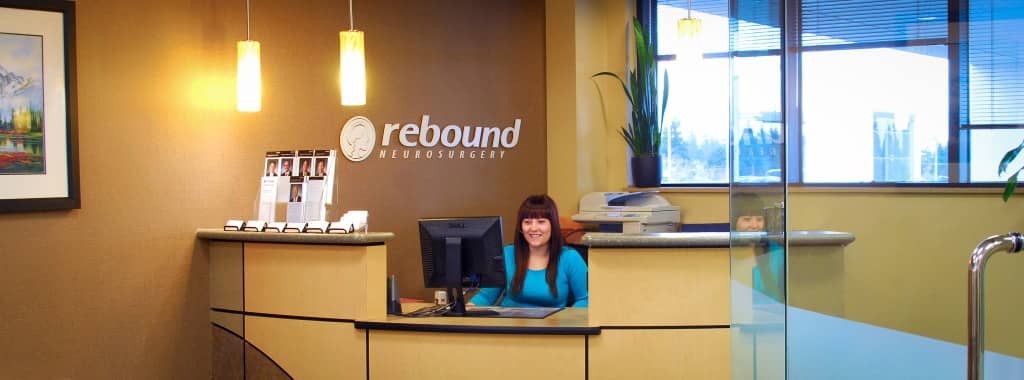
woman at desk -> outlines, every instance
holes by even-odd
[[[567,306],[584,307],[588,306],[587,267],[577,250],[564,246],[560,231],[557,207],[554,201],[546,195],[534,195],[526,198],[519,208],[514,243],[503,248],[506,265],[506,286],[502,288],[484,288],[469,301],[476,305],[494,305],[501,295],[500,307],[563,307]]]
[[[771,240],[766,240],[754,248],[755,256],[754,266],[752,270],[752,288],[764,295],[778,302],[785,302],[784,279],[785,254],[784,248],[776,242]],[[757,194],[749,193],[738,193],[733,196],[733,211],[736,215],[734,219],[734,230],[745,232],[765,232],[765,206],[763,201]]]

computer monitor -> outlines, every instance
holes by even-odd
[[[447,316],[467,316],[491,314],[496,313],[478,310],[467,313],[462,288],[467,287],[504,287],[506,281],[501,216],[485,217],[441,218],[419,219],[419,226],[425,288],[448,288],[452,294],[454,303]]]

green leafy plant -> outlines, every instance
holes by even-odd
[[[638,18],[633,18],[633,31],[636,49],[636,68],[629,73],[629,85],[615,73],[609,72],[602,72],[592,75],[592,79],[603,76],[609,76],[618,80],[631,106],[631,119],[627,127],[621,127],[619,132],[630,148],[634,157],[655,156],[659,155],[662,138],[662,122],[667,103],[669,88],[669,81],[667,71],[664,75],[660,110],[658,106],[656,52],[649,34],[642,28]]]
[[[1024,150],[1024,140],[1021,144],[1007,152],[1000,161],[998,169],[998,174],[1001,175],[1006,172],[1010,163],[1015,160],[1022,150]],[[1018,177],[1021,171],[1024,170],[1024,166],[1016,170],[1008,179],[1002,195],[1004,202],[1008,201],[1016,189],[1018,182]]]

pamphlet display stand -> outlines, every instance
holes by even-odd
[[[323,221],[326,215],[326,207],[332,199],[334,186],[336,150],[289,150],[267,152],[264,161],[256,214],[258,220],[267,222],[274,227],[270,230],[278,232],[305,232],[305,223]],[[283,209],[285,215],[282,219],[278,208],[281,204],[286,205]]]
[[[244,222],[240,220],[228,220],[223,229],[227,231],[273,232],[282,233],[344,233],[367,232],[368,212],[356,210],[347,212],[339,221],[331,222],[326,221],[327,216],[326,209],[333,199],[336,150],[289,150],[267,152],[263,164],[263,172],[253,211],[255,218]]]

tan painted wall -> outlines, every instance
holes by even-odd
[[[856,242],[845,249],[846,282],[845,286],[846,318],[966,345],[967,261],[970,253],[981,240],[992,235],[1024,230],[1024,205],[1019,198],[1005,205],[994,191],[990,194],[791,193],[788,207],[790,229],[830,229],[856,233]],[[1024,310],[1024,297],[1020,297],[1022,286],[1019,273],[1024,272],[1024,259],[1001,254],[990,261],[987,273],[987,348],[1024,358],[1024,329],[1019,328],[1019,316]]]
[[[665,192],[661,194],[664,197],[672,204],[680,207],[681,211],[680,219],[682,223],[692,224],[709,223],[724,223],[729,221],[729,196],[727,188],[716,191],[670,192]]]
[[[626,119],[626,110],[621,88],[608,79],[598,82],[592,80],[590,75],[603,71],[614,71],[624,76],[627,49],[626,38],[635,3],[631,1],[617,0],[592,1],[586,0],[567,1],[547,0],[547,40],[548,126],[548,192],[558,204],[563,214],[572,215],[577,211],[579,198],[588,192],[621,190],[627,185],[625,167],[626,146],[616,132]],[[596,88],[599,83],[607,98],[603,103]]]
[[[537,1],[452,1],[444,7],[421,1],[355,1],[356,26],[366,32],[369,83],[368,106],[342,109],[337,96],[338,31],[348,29],[347,2],[316,0],[307,2],[253,1],[253,38],[263,43],[264,112],[243,115],[234,111],[235,42],[245,36],[245,3],[216,1],[156,2],[78,0],[78,80],[82,209],[69,212],[0,214],[0,342],[0,379],[202,379],[210,375],[209,289],[205,246],[193,239],[196,228],[214,227],[232,217],[249,217],[253,211],[263,151],[294,148],[336,148],[341,123],[358,113],[376,122],[416,122],[427,112],[436,121],[473,125],[511,125],[516,116],[524,120],[518,147],[499,162],[408,163],[372,159],[361,164],[340,163],[337,214],[346,209],[369,209],[372,230],[397,232],[389,262],[405,294],[423,292],[415,220],[422,216],[500,214],[510,218],[524,195],[546,190],[543,2]]]

